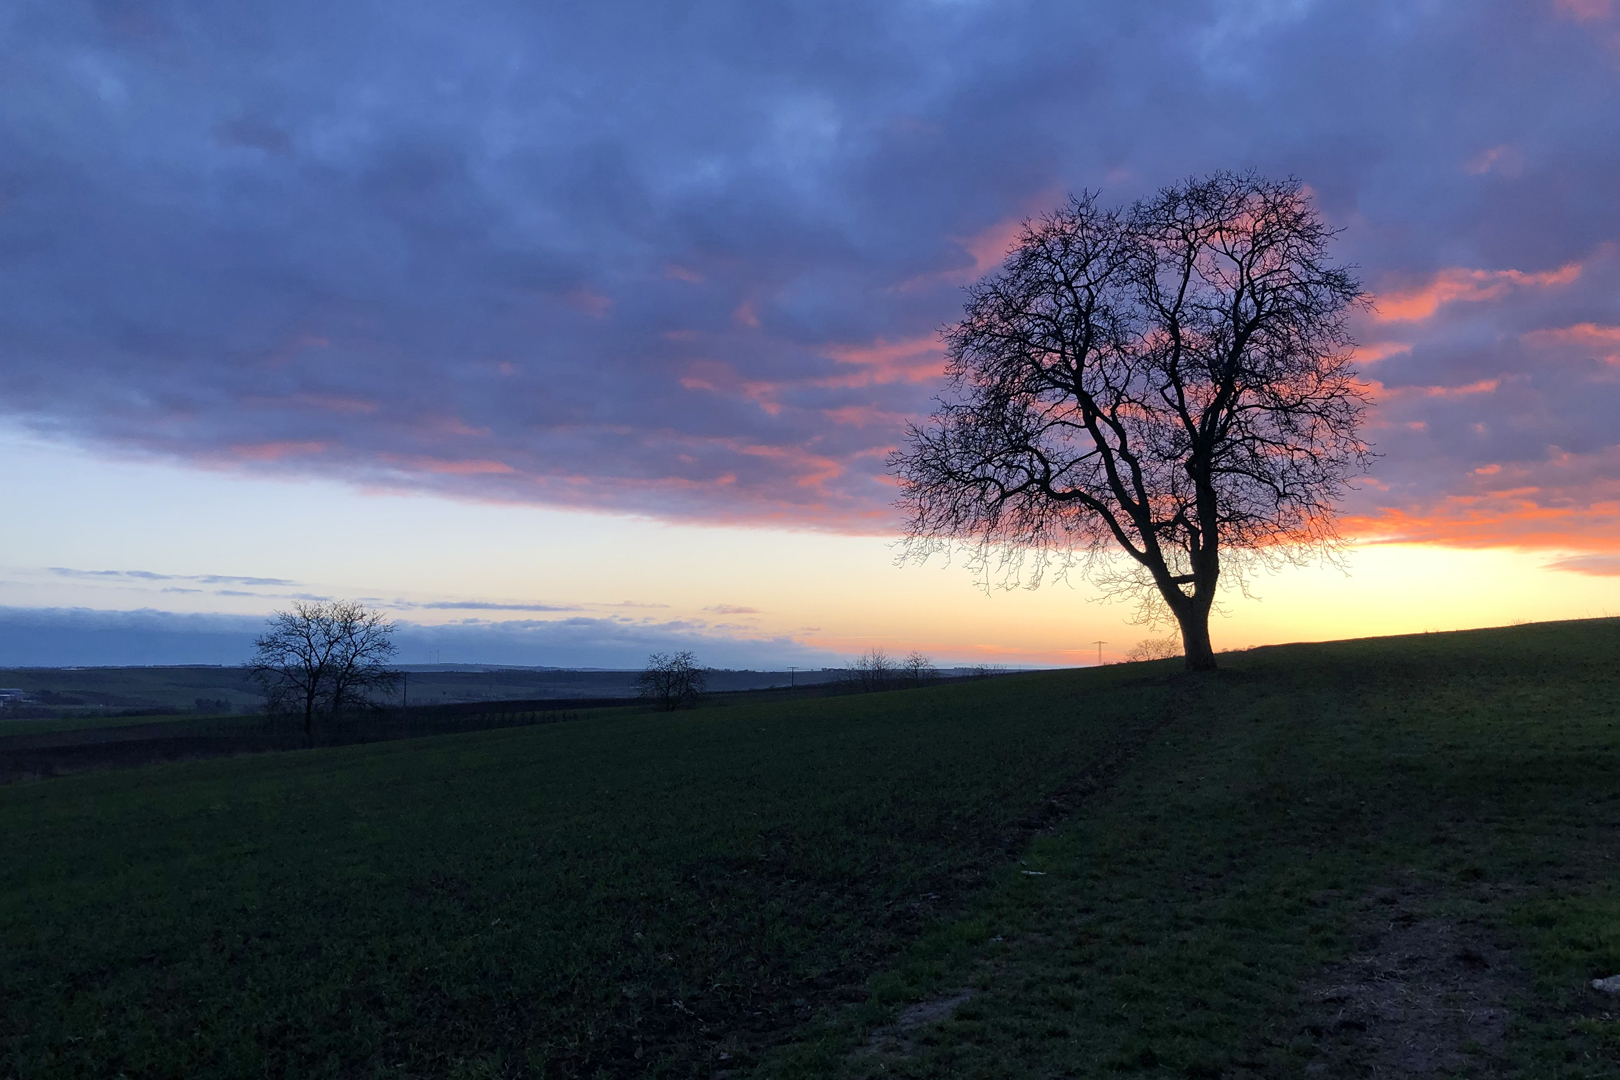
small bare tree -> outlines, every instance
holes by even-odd
[[[698,665],[694,653],[689,650],[673,653],[654,653],[649,656],[648,664],[638,677],[637,684],[640,696],[650,701],[660,710],[669,711],[698,704],[707,686],[707,671]]]
[[[964,542],[986,583],[1037,586],[1045,571],[1086,573],[1107,592],[1135,596],[1144,623],[1171,617],[1179,624],[1188,669],[1215,668],[1208,620],[1222,576],[1242,587],[1247,567],[1306,562],[1335,552],[1334,503],[1369,456],[1358,434],[1366,403],[1349,360],[1348,311],[1366,300],[1353,273],[1327,259],[1332,234],[1298,181],[1221,173],[1172,186],[1124,211],[1102,209],[1089,193],[1026,227],[1003,267],[971,289],[963,320],[945,332],[952,391],[889,463],[898,473],[908,519],[906,557],[919,559]]]
[[[920,686],[937,678],[937,672],[931,660],[926,656],[917,651],[913,651],[901,662],[901,669],[906,680],[914,686]]]
[[[313,719],[369,703],[373,694],[393,689],[399,674],[388,666],[396,651],[392,638],[396,626],[382,614],[352,600],[327,602],[295,602],[291,611],[275,612],[268,631],[255,641],[255,655],[247,665],[249,676],[263,688],[270,711],[302,714],[306,740],[313,742]]]
[[[1127,652],[1127,660],[1134,662],[1175,658],[1182,655],[1182,644],[1175,636],[1159,636],[1142,639]]]
[[[855,688],[864,693],[887,689],[896,681],[898,667],[881,647],[873,647],[856,658],[847,670],[847,680]]]

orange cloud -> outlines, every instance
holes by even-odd
[[[1363,364],[1375,363],[1391,356],[1410,353],[1413,345],[1406,343],[1389,341],[1357,346],[1353,351],[1352,356],[1353,361]]]
[[[1589,453],[1573,453],[1553,447],[1544,460],[1484,464],[1467,474],[1471,490],[1400,506],[1385,507],[1342,519],[1343,533],[1365,543],[1421,542],[1475,549],[1498,547],[1568,551],[1620,552],[1620,446]]]
[[[1620,576],[1620,555],[1610,554],[1588,553],[1560,558],[1546,565],[1548,569],[1560,570],[1594,576]]]
[[[1405,386],[1389,387],[1377,381],[1361,382],[1360,386],[1381,403],[1392,403],[1404,398],[1419,397],[1435,398],[1454,397],[1493,392],[1499,388],[1502,382],[1502,378],[1493,378],[1456,386]],[[1407,425],[1419,430],[1424,426],[1420,421]]]
[[[1428,284],[1414,290],[1389,294],[1378,299],[1374,317],[1379,322],[1415,321],[1430,318],[1443,305],[1458,301],[1475,302],[1496,299],[1519,287],[1551,287],[1569,284],[1579,277],[1583,268],[1579,262],[1573,262],[1553,271],[1527,273],[1516,270],[1486,270],[1452,267],[1439,271]]]
[[[1346,517],[1339,524],[1344,534],[1363,543],[1431,543],[1470,549],[1501,547],[1566,550],[1574,547],[1620,552],[1620,499],[1579,506],[1541,504],[1534,496],[1542,494],[1540,488],[1522,488],[1476,496],[1451,496],[1424,513],[1390,508],[1374,514]]]

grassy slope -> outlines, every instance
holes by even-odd
[[[1406,895],[1418,916],[1472,929],[1510,949],[1513,1014],[1502,1072],[1531,1078],[1620,1076],[1620,1029],[1613,1000],[1586,989],[1591,978],[1620,972],[1620,621],[1607,621],[1270,649],[1228,658],[1219,680],[1184,683],[1185,710],[1115,786],[1092,799],[1070,824],[1036,841],[1026,858],[1038,878],[1010,867],[964,919],[936,928],[876,985],[874,1001],[773,1060],[763,1075],[921,1076],[1102,1075],[1136,1072],[1194,1076],[1299,1076],[1318,1051],[1299,986],[1358,948],[1388,913],[1368,899],[1385,890]],[[959,988],[978,991],[950,1020],[924,1029],[906,1058],[849,1051],[899,1004]]]
[[[1074,680],[1059,676],[792,704],[600,719],[529,729],[70,777],[0,789],[0,1046],[14,1075],[446,1075],[520,1071],[690,1075],[725,1052],[739,1059],[838,995],[855,991],[940,900],[974,887],[1002,855],[1012,822],[1163,709],[1164,689],[1149,685],[1082,713]]]
[[[18,1075],[591,1075],[703,1075],[716,1067],[767,1076],[843,1075],[1297,1075],[1306,1061],[1299,984],[1351,949],[1371,891],[1395,885],[1431,914],[1486,928],[1513,946],[1522,972],[1509,1048],[1524,1076],[1605,1076],[1620,1068],[1620,1033],[1583,981],[1620,970],[1618,625],[1615,621],[1264,650],[1230,657],[1218,679],[1176,677],[1166,665],[1033,675],[924,691],[575,724],[66,778],[0,790],[0,1072]],[[964,986],[978,995],[898,1059],[857,1052],[868,1031],[904,1003]],[[754,1052],[806,1020],[796,1043],[756,1061]]]

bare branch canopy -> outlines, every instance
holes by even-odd
[[[906,556],[917,558],[965,542],[986,574],[994,562],[1014,581],[1037,585],[1045,568],[1078,566],[1107,590],[1132,594],[1179,623],[1189,669],[1215,668],[1207,621],[1224,567],[1241,582],[1244,565],[1297,562],[1331,553],[1337,542],[1332,512],[1349,479],[1364,469],[1369,450],[1358,434],[1367,402],[1349,361],[1348,313],[1365,299],[1352,272],[1327,258],[1332,235],[1299,182],[1224,172],[1175,185],[1124,210],[1105,209],[1088,193],[1026,227],[1002,268],[971,288],[962,320],[946,330],[950,386],[934,414],[892,458],[908,520]]]
[[[276,612],[267,631],[255,641],[255,655],[248,665],[249,675],[263,687],[269,709],[302,715],[306,738],[312,738],[314,718],[367,704],[373,694],[392,688],[399,676],[389,665],[397,649],[391,639],[396,627],[384,614],[352,601],[298,602],[288,611]]]

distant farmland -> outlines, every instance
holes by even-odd
[[[204,711],[241,711],[259,708],[263,698],[238,667],[212,666],[164,667],[0,668],[0,687],[26,690],[34,707],[27,715],[117,713],[131,710]],[[409,676],[401,690],[416,704],[567,698],[615,698],[635,696],[636,671],[620,671],[514,668],[476,665],[406,666],[402,669]],[[713,671],[709,687],[720,692],[790,685],[810,685],[838,679],[843,672],[833,669],[809,671]]]

